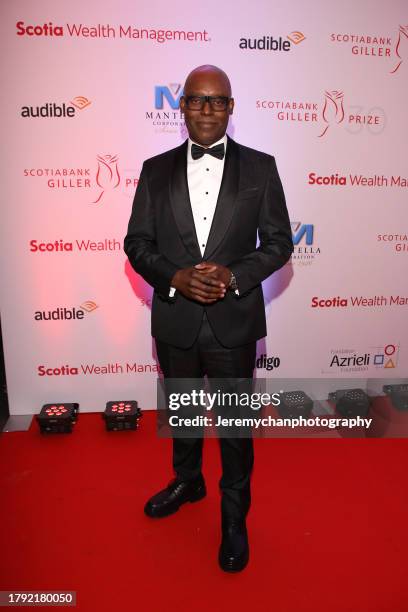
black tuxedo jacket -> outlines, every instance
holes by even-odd
[[[154,289],[152,308],[152,335],[157,339],[181,348],[189,348],[197,337],[205,308],[211,326],[220,343],[229,348],[243,345],[266,335],[265,309],[261,282],[286,263],[293,250],[291,230],[284,194],[274,158],[269,155],[241,145],[228,138],[222,183],[206,248],[202,257],[198,244],[189,196],[187,177],[187,140],[180,146],[145,161],[135,195],[127,234],[124,241],[124,249],[132,266]],[[204,306],[176,292],[174,298],[168,297],[171,280],[178,269],[189,267],[208,259],[228,267],[236,276],[240,296],[228,290],[224,298],[211,305]],[[258,232],[260,245],[256,247]]]

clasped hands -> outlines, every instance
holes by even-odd
[[[211,304],[223,298],[229,286],[231,279],[231,271],[223,265],[207,261],[188,268],[178,270],[171,281],[171,285],[186,297],[194,300],[203,304]]]

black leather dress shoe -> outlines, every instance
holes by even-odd
[[[144,510],[145,514],[151,518],[161,518],[173,514],[179,509],[181,505],[187,502],[195,502],[200,500],[206,496],[206,489],[203,477],[201,474],[198,478],[193,481],[182,481],[176,478],[170,482],[167,487],[150,498],[146,504]]]
[[[219,552],[219,564],[222,569],[227,572],[238,572],[243,570],[247,565],[249,558],[249,549],[247,532],[245,520],[224,519],[222,526],[222,540]]]

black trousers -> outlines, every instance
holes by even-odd
[[[199,334],[193,346],[187,349],[181,349],[156,340],[157,357],[165,378],[200,378],[206,376],[210,378],[252,378],[256,355],[256,342],[230,349],[222,346],[215,337],[204,310],[202,323]],[[219,439],[222,465],[222,476],[220,480],[222,516],[241,519],[245,517],[249,509],[251,500],[250,487],[250,478],[254,459],[252,437],[235,438],[223,437]],[[194,479],[201,474],[202,460],[203,438],[179,438],[173,437],[173,467],[178,478],[185,481]]]

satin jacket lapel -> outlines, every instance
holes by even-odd
[[[171,176],[170,187],[170,199],[173,212],[179,233],[186,247],[193,257],[199,262],[202,258],[197,239],[189,194],[187,178],[187,141],[179,147],[175,155],[174,166]]]
[[[206,260],[210,259],[226,233],[231,222],[235,207],[235,202],[238,190],[239,180],[239,151],[238,146],[232,139],[228,137],[223,175],[219,194],[212,224],[203,258]]]

